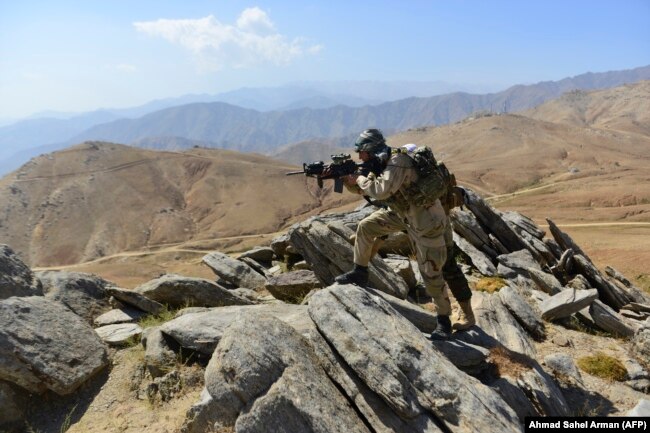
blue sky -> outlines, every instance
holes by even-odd
[[[514,84],[560,79],[588,72],[628,69],[650,64],[650,0],[574,1],[455,1],[451,0],[407,1],[340,1],[144,0],[98,0],[76,1],[0,0],[0,118],[18,118],[46,110],[75,112],[140,105],[151,100],[193,93],[214,94],[243,87],[276,86],[299,80],[440,81],[486,85],[497,91]]]

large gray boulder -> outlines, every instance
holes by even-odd
[[[572,288],[568,288],[549,298],[540,305],[542,319],[550,321],[570,316],[575,313],[590,305],[594,300],[598,299],[598,292],[596,289],[584,290],[577,290]]]
[[[505,286],[498,293],[502,302],[520,324],[535,338],[540,340],[544,338],[546,333],[545,328],[540,316],[520,294],[512,286]]]
[[[24,264],[13,250],[8,245],[0,244],[0,300],[15,296],[39,296],[43,294],[40,280],[36,277],[29,267]]]
[[[215,417],[208,421],[214,425],[215,430],[231,428],[238,432],[316,432],[320,433],[339,432],[370,432],[347,400],[333,384],[319,364],[316,356],[307,340],[290,326],[275,318],[243,318],[235,322],[228,329],[206,368],[205,377],[206,388],[214,401]]]
[[[36,273],[43,285],[43,289],[47,298],[55,300],[61,303],[91,324],[96,317],[111,309],[109,298],[106,288],[113,284],[93,274],[61,271],[42,271]]]
[[[462,252],[466,254],[470,259],[475,268],[482,274],[488,276],[493,276],[497,275],[497,270],[492,261],[487,255],[480,251],[462,237],[454,232],[453,237],[454,242]]]
[[[218,277],[235,287],[243,287],[254,290],[263,287],[266,282],[266,278],[256,271],[243,261],[235,259],[221,252],[213,252],[203,257],[202,261],[213,270]]]
[[[353,265],[353,247],[349,240],[330,227],[325,221],[319,218],[312,218],[292,228],[289,233],[290,239],[296,249],[310,265],[323,286],[328,286],[334,282],[335,277],[350,270]],[[403,278],[398,275],[379,257],[375,256],[369,265],[369,285],[381,291],[402,299],[406,299],[409,289]],[[332,223],[336,229],[338,225],[336,221]],[[343,228],[337,229],[340,233]]]
[[[13,297],[0,302],[0,379],[14,383],[32,392],[41,393],[49,389],[60,395],[70,394],[83,383],[108,365],[106,347],[94,331],[85,321],[58,302],[42,297]]]
[[[522,430],[515,414],[494,391],[459,370],[427,340],[420,331],[381,298],[355,286],[347,285],[334,285],[313,295],[309,305],[309,312],[319,331],[350,368],[402,419],[410,423],[414,431],[440,431],[432,425],[441,425],[443,430],[458,432],[516,432]],[[424,424],[425,418],[431,422]]]
[[[251,302],[234,294],[221,286],[209,280],[182,276],[173,274],[168,274],[147,282],[135,288],[136,292],[162,304],[168,305],[172,307],[194,306],[199,307],[211,307],[233,305],[246,305],[251,304]]]
[[[429,432],[439,432],[440,430],[430,415],[424,414],[414,419],[403,419],[377,394],[370,389],[364,382],[324,338],[318,331],[314,330],[308,337],[319,359],[320,364],[327,374],[345,394],[356,409],[370,426],[374,432],[383,433],[402,432],[406,433]]]
[[[312,290],[321,287],[321,283],[316,276],[313,271],[307,270],[299,270],[279,274],[268,279],[265,288],[277,299],[287,302],[298,303]]]
[[[160,330],[177,342],[181,347],[193,350],[208,356],[212,354],[227,328],[236,320],[243,317],[260,318],[266,316],[273,316],[291,325],[301,333],[306,333],[314,326],[308,315],[306,306],[289,304],[264,304],[260,305],[220,307],[200,312],[184,314],[162,325]]]

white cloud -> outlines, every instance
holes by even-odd
[[[285,65],[305,53],[314,54],[322,49],[322,45],[306,46],[303,38],[298,37],[291,40],[278,32],[266,12],[256,7],[244,9],[234,25],[220,23],[213,15],[198,19],[160,19],[155,21],[139,22],[133,23],[136,30],[151,36],[161,37],[172,43],[177,44],[189,50],[194,54],[202,68],[212,70],[228,68],[243,68],[264,63],[279,65]]]

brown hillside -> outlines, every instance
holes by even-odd
[[[123,251],[157,247],[169,243],[193,242],[194,247],[211,246],[218,238],[235,244],[239,239],[227,239],[243,235],[277,232],[298,218],[352,199],[349,195],[330,194],[331,184],[321,191],[303,176],[286,177],[285,172],[295,170],[293,166],[258,155],[211,149],[195,149],[185,152],[160,152],[107,143],[92,142],[36,158],[16,172],[0,180],[0,201],[3,205],[0,217],[0,239],[14,248],[33,266],[63,265],[85,261]]]
[[[565,94],[561,97],[543,104],[522,114],[532,118],[554,122],[571,124],[577,126],[585,126],[637,133],[650,137],[650,81],[641,81],[637,83],[604,90],[588,92],[582,91],[574,91]]]
[[[409,143],[432,146],[435,152],[457,176],[459,182],[473,188],[487,196],[494,195],[493,202],[502,209],[519,209],[536,218],[551,217],[566,221],[602,220],[650,221],[650,137],[547,122],[516,115],[501,115],[471,119],[448,126],[436,128],[421,128],[396,135],[389,140],[393,146]]]

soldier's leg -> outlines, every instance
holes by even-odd
[[[356,284],[363,287],[367,284],[369,275],[368,270],[368,265],[372,257],[376,253],[375,246],[378,238],[398,230],[404,225],[395,214],[384,209],[375,212],[362,220],[357,227],[354,249],[354,268],[350,271],[336,277],[335,281],[341,284]]]
[[[438,322],[438,326],[431,335],[431,338],[438,339],[446,339],[450,337],[451,333],[451,322],[449,317],[451,313],[451,305],[447,288],[441,271],[446,259],[446,249],[443,237],[432,238],[417,239],[415,243],[419,270],[423,278],[428,295],[431,296],[436,307]]]
[[[449,289],[454,297],[459,303],[470,299],[472,295],[466,278],[456,261],[457,246],[455,244],[453,240],[452,228],[451,224],[448,224],[445,230],[444,235],[447,253],[447,257],[442,270],[444,279],[447,282]]]
[[[470,299],[472,295],[466,276],[463,273],[455,258],[457,250],[455,245],[452,240],[451,247],[447,246],[447,258],[442,270],[444,279],[447,283],[452,294],[459,303]]]
[[[463,330],[475,325],[476,321],[471,304],[471,298],[472,294],[466,278],[455,259],[458,247],[454,244],[451,225],[449,223],[444,235],[447,248],[447,256],[443,270],[443,276],[452,294],[459,304],[460,308],[457,315],[454,319],[453,329],[458,330]]]
[[[354,249],[354,263],[358,265],[367,267],[372,257],[377,251],[381,242],[381,237],[404,229],[405,225],[395,213],[385,209],[381,209],[361,220],[357,228]]]

